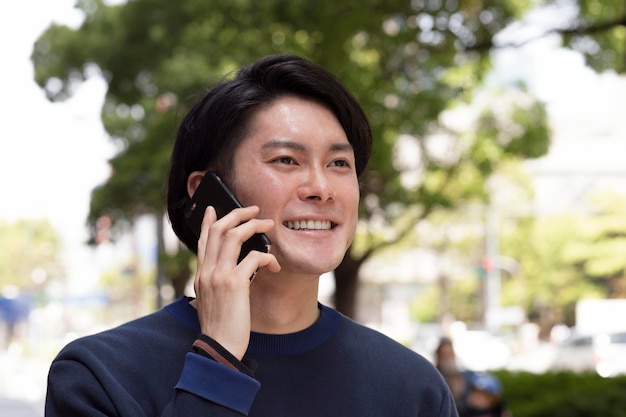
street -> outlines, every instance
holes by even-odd
[[[46,378],[49,365],[49,361],[44,359],[26,356],[19,349],[9,349],[0,352],[0,417],[44,417],[43,407],[45,396]]]
[[[0,396],[0,417],[43,417],[43,407],[21,400],[3,397]]]

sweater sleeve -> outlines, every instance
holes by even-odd
[[[247,415],[257,392],[260,387],[260,382],[241,372],[234,370],[206,357],[193,353],[187,353],[182,374],[176,387],[177,391],[183,391],[228,408],[242,415]]]
[[[212,360],[193,353],[188,353],[178,383],[163,392],[145,392],[143,381],[120,380],[107,366],[88,357],[73,357],[61,356],[54,361],[49,371],[45,411],[45,417],[85,416],[136,417],[199,415],[210,417],[233,417],[246,416],[260,386],[258,381],[240,372],[235,371]],[[166,394],[172,400],[167,404],[158,406],[155,397]],[[147,369],[144,370],[146,380],[160,377]]]

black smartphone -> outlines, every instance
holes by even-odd
[[[208,171],[204,176],[195,192],[185,208],[185,218],[188,225],[198,238],[200,234],[201,226],[205,211],[208,206],[214,206],[218,220],[227,214],[233,209],[242,207],[242,205],[222,179],[216,172]],[[271,243],[266,234],[255,234],[243,244],[238,263],[252,250],[256,250],[262,252],[269,252]]]

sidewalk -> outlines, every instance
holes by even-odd
[[[40,407],[22,400],[3,397],[0,397],[0,416],[5,417],[43,417],[44,414],[43,409],[43,405]]]
[[[44,405],[47,372],[50,360],[25,355],[18,349],[10,349],[8,350],[0,350],[0,417],[44,417]]]

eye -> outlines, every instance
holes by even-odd
[[[330,165],[331,166],[346,168],[350,168],[351,167],[351,163],[349,160],[345,159],[339,159],[332,161]]]
[[[280,156],[282,157],[278,157],[272,160],[272,162],[278,164],[290,165],[294,165],[297,163],[296,162],[292,157],[286,156]]]

